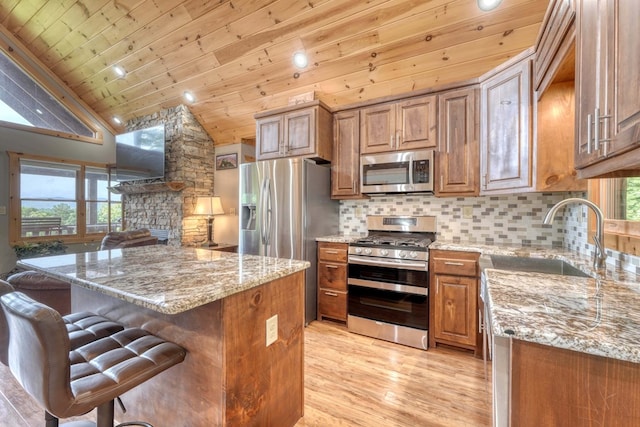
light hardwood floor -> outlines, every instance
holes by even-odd
[[[328,322],[313,322],[305,330],[305,415],[295,427],[360,426],[364,427],[471,426],[488,426],[491,422],[491,406],[490,383],[485,381],[483,362],[466,353],[440,348],[423,351],[349,333],[345,327]],[[6,367],[0,364],[0,427],[40,427],[44,425],[43,412],[15,381]],[[88,419],[95,419],[91,413]]]

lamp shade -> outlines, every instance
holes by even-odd
[[[214,196],[207,196],[205,197],[197,197],[197,201],[195,209],[194,214],[197,215],[211,216],[224,214],[224,211],[221,205],[221,201],[220,197]]]

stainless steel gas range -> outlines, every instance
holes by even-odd
[[[431,216],[367,216],[368,236],[349,244],[348,267],[348,329],[353,332],[418,348],[427,349],[428,341],[428,292],[429,286],[428,263],[428,247],[436,238],[436,218]]]

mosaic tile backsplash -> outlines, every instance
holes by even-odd
[[[542,221],[547,211],[556,203],[568,197],[587,197],[586,193],[578,192],[563,192],[559,193],[524,193],[517,195],[447,198],[438,198],[428,195],[391,195],[375,196],[366,200],[340,201],[340,230],[344,233],[363,233],[367,231],[366,215],[432,215],[437,217],[439,239],[498,245],[550,246],[563,247],[589,255],[594,252],[594,245],[588,241],[587,228],[587,207],[580,205],[569,205],[559,211],[552,225],[543,225]],[[608,250],[608,263],[640,274],[640,258],[615,251]],[[471,208],[471,218],[467,218],[462,212]]]

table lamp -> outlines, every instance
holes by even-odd
[[[214,247],[219,245],[212,241],[212,231],[214,216],[224,214],[224,211],[221,205],[221,201],[220,197],[214,196],[207,196],[205,197],[197,197],[197,200],[194,214],[197,215],[207,216],[207,242],[202,246],[209,247]]]

